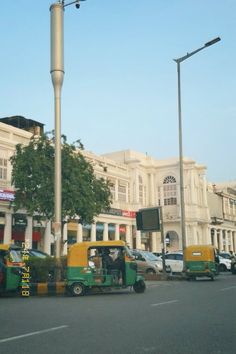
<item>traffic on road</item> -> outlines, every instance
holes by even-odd
[[[200,278],[195,282],[189,282],[181,280],[161,281],[146,281],[147,286],[145,294],[137,296],[128,289],[121,289],[108,293],[92,294],[79,298],[59,296],[55,297],[49,296],[32,296],[24,300],[18,297],[1,297],[0,302],[0,316],[2,323],[0,335],[0,352],[7,354],[33,353],[38,354],[48,353],[53,354],[75,353],[84,354],[98,353],[117,354],[143,354],[147,353],[158,354],[187,354],[232,353],[232,349],[236,346],[235,330],[236,326],[236,310],[235,305],[236,287],[235,276],[228,272],[224,272],[218,276],[217,281],[213,282],[207,278]]]

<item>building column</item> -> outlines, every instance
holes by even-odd
[[[234,247],[233,242],[233,235],[231,234],[233,234],[231,230],[229,231],[230,245],[230,249],[228,250],[233,251]]]
[[[219,231],[219,250],[220,252],[223,251],[223,231],[221,228]]]
[[[228,252],[229,252],[229,245],[228,234],[228,230],[225,230],[225,251]]]
[[[135,203],[139,203],[139,177],[137,169],[135,172],[135,193],[134,197],[135,199]]]
[[[195,204],[193,205],[197,204],[196,198],[195,183],[194,172],[192,169],[190,172],[190,178],[191,182],[190,187],[190,203]]]
[[[137,230],[136,231],[136,249],[141,249],[141,231]]]
[[[108,235],[108,223],[104,223],[103,236],[103,241],[108,241],[109,240]]]
[[[151,236],[152,242],[152,247],[151,251],[153,252],[157,252],[158,251],[157,248],[157,232],[152,232]],[[165,245],[166,247],[166,244]]]
[[[119,229],[120,225],[119,224],[115,224],[115,240],[120,240],[120,233]]]
[[[76,240],[77,242],[78,243],[83,241],[83,229],[82,224],[78,223],[77,226]]]
[[[203,179],[203,186],[202,184],[203,192],[203,203],[204,207],[207,207],[208,203],[207,205],[207,187],[206,178],[204,174]]]
[[[233,234],[233,242],[234,246],[233,247],[233,251],[236,252],[236,231],[234,231]]]
[[[96,240],[96,223],[93,223],[91,226],[91,242],[97,241]]]
[[[62,243],[63,241],[62,248],[62,255],[67,255],[67,251],[68,245],[67,243],[68,237],[67,238],[68,232],[68,223],[64,223],[62,233],[63,231]]]
[[[131,231],[131,227],[130,225],[126,225],[126,240],[127,246],[131,248],[132,247],[131,244],[132,243],[131,240],[131,235],[132,237]]]
[[[197,230],[197,226],[195,225],[193,225],[192,228],[192,234],[193,244],[196,245],[198,244]]]
[[[45,229],[44,234],[43,247],[43,251],[50,255],[51,255],[51,222],[52,221],[49,220],[45,221]]]
[[[219,249],[219,247],[217,237],[217,230],[215,229],[212,230],[214,231],[213,238],[213,244],[215,248]]]
[[[10,213],[5,213],[5,221],[4,234],[3,243],[6,244],[10,244],[12,241],[12,214]]]
[[[25,241],[27,241],[27,244],[28,248],[32,248],[32,239],[33,223],[33,218],[31,216],[27,216],[27,224],[25,232]]]
[[[208,245],[209,244],[211,244],[211,230],[208,226],[207,224],[203,229],[204,235],[204,243]]]
[[[150,184],[149,197],[150,203],[151,205],[155,205],[155,192],[154,181],[154,177],[153,173],[150,173],[149,178],[150,176]]]

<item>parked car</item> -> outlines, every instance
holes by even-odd
[[[223,272],[230,271],[231,269],[231,259],[229,259],[225,258],[220,255],[219,256],[219,272]]]
[[[170,252],[166,254],[165,255],[165,263],[168,271],[176,273],[184,271],[183,270],[183,255],[182,251],[177,251],[179,252]],[[162,257],[161,255],[158,259],[159,266],[162,270]]]
[[[27,253],[28,253],[30,257],[36,257],[43,258],[50,257],[50,255],[40,250],[36,249],[27,249]],[[12,249],[18,253],[18,254],[22,254],[23,252],[25,253],[22,248],[23,247],[12,245]]]
[[[156,257],[160,257],[162,254],[162,252],[152,252]]]
[[[29,250],[29,254],[31,257],[35,257],[44,258],[49,257],[51,256],[46,253],[42,251],[35,249],[29,249],[28,252]]]
[[[219,254],[220,256],[230,260],[232,256],[229,252],[220,252]]]
[[[158,258],[150,252],[146,251],[132,250],[130,250],[131,253],[135,258],[137,265],[139,274],[140,273],[155,274],[159,273],[160,268],[159,270]]]

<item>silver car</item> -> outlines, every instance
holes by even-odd
[[[130,250],[131,253],[134,257],[137,264],[138,269],[138,273],[155,274],[159,273],[159,268],[157,262],[157,257],[152,254],[151,252],[135,250]]]

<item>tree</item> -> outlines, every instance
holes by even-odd
[[[54,145],[54,136],[51,140],[46,134],[38,138],[32,137],[27,147],[20,144],[16,145],[16,153],[11,157],[12,169],[12,183],[15,188],[14,210],[25,209],[30,216],[36,215],[39,219],[43,217],[51,221],[54,216],[54,156],[55,152]],[[102,210],[110,208],[111,200],[111,194],[108,181],[96,178],[92,164],[88,162],[81,152],[84,146],[78,141],[73,144],[68,144],[65,135],[62,140],[62,222],[65,218],[74,219],[79,217],[81,223],[86,224],[92,223],[95,216],[99,214]]]

